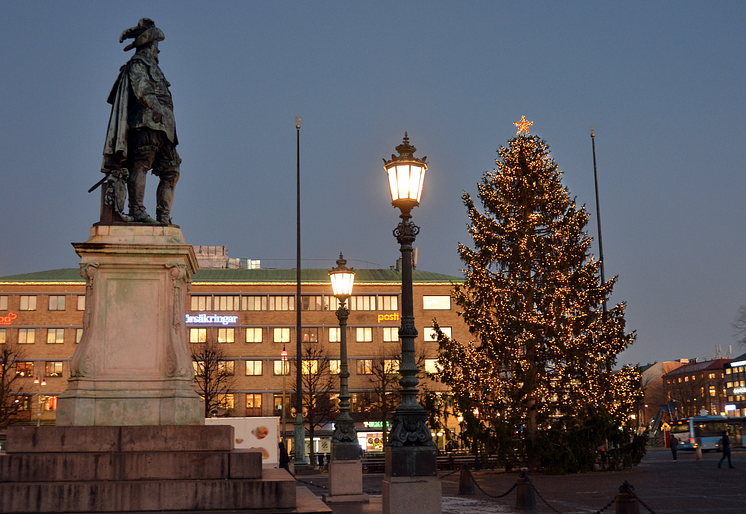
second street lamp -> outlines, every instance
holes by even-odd
[[[362,463],[360,459],[360,448],[357,438],[354,422],[350,415],[350,395],[348,387],[349,372],[348,367],[346,334],[349,311],[344,304],[352,292],[355,275],[354,270],[346,267],[346,261],[341,254],[336,266],[329,273],[334,295],[340,302],[336,314],[339,321],[340,339],[340,414],[334,424],[334,431],[332,437],[332,457],[329,469],[329,494],[323,497],[326,503],[343,502],[369,502],[369,496],[362,491]]]
[[[347,353],[346,334],[349,311],[344,304],[351,294],[354,282],[355,272],[351,269],[346,267],[346,262],[340,252],[340,258],[336,262],[337,266],[329,272],[334,295],[340,301],[336,314],[339,321],[340,341],[340,414],[335,424],[332,440],[332,448],[333,458],[347,460],[359,457],[357,437],[353,421],[349,413],[350,407],[350,396],[348,388],[348,381],[349,373],[347,359]],[[354,450],[354,455],[347,454]],[[354,446],[347,445],[354,442]]]

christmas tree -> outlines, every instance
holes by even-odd
[[[634,333],[625,333],[624,303],[603,312],[600,305],[611,295],[616,277],[602,284],[599,278],[599,262],[589,255],[591,239],[585,231],[588,215],[584,207],[578,208],[561,181],[561,174],[543,139],[529,135],[525,117],[517,124],[519,134],[498,150],[497,169],[485,173],[477,188],[482,210],[478,209],[469,193],[464,193],[473,248],[460,243],[459,252],[466,269],[465,283],[455,286],[454,299],[475,341],[457,342],[439,332],[439,363],[442,370],[440,380],[451,387],[467,426],[467,433],[481,434],[484,443],[506,456],[522,451],[531,469],[543,466],[569,471],[592,470],[598,462],[597,448],[612,446],[614,451],[603,453],[609,468],[634,463],[624,451],[631,448],[632,434],[626,424],[641,398],[639,371],[628,366],[613,372],[616,356],[634,341]]]

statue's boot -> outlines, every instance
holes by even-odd
[[[139,223],[153,224],[156,223],[147,213],[143,204],[144,200],[146,181],[149,166],[143,163],[136,163],[131,167],[128,179],[128,196],[129,214],[133,217],[133,221]]]
[[[156,214],[157,222],[161,224],[166,224],[170,225],[172,221],[170,217],[170,213],[173,202],[175,185],[178,181],[180,171],[179,170],[180,158],[169,163],[169,166],[164,169],[158,169],[157,174],[160,179],[156,194]]]

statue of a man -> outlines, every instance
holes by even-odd
[[[176,150],[178,144],[170,85],[159,66],[159,42],[165,39],[164,33],[149,18],[142,18],[136,27],[125,30],[120,37],[120,43],[127,39],[135,39],[124,50],[136,49],[135,54],[121,69],[107,101],[113,105],[107,131],[102,169],[111,184],[112,196],[103,203],[114,203],[114,210],[122,220],[140,223],[171,224],[170,214],[175,186],[178,180],[181,160]],[[147,173],[150,169],[160,180],[156,194],[156,221],[149,216],[143,204]],[[121,211],[123,207],[124,179],[127,186],[129,215],[124,215]],[[117,180],[120,186],[118,194],[113,194]],[[112,199],[118,195],[118,200]]]

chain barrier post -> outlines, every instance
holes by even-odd
[[[522,468],[519,475],[516,486],[517,486],[516,510],[532,511],[536,511],[536,501],[533,487],[529,480],[527,468]]]
[[[634,486],[625,481],[619,489],[619,493],[616,495],[615,502],[616,505],[615,510],[616,514],[640,514],[638,500],[634,492]]]
[[[458,495],[474,495],[475,493],[474,483],[469,469],[467,464],[463,464],[460,473],[459,486]]]

